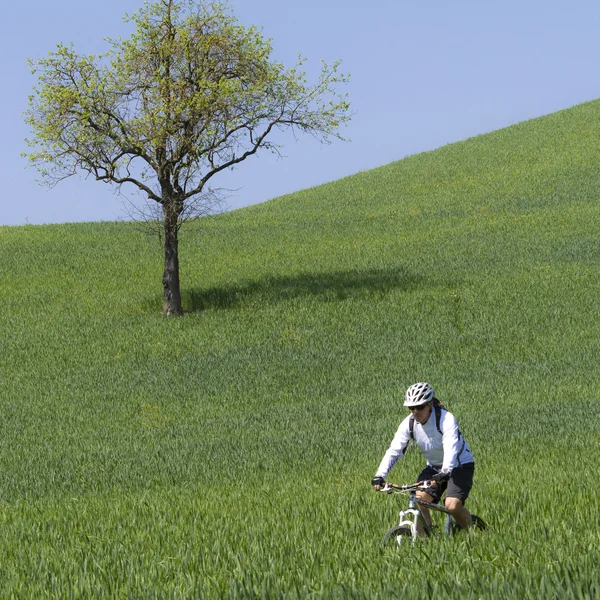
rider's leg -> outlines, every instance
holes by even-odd
[[[417,496],[418,498],[427,502],[434,503],[439,502],[444,489],[439,488],[430,488],[426,491],[418,491]],[[430,466],[426,466],[417,478],[418,482],[426,481],[430,480],[437,471],[437,470]],[[419,506],[421,511],[427,524],[431,527],[432,523],[430,512],[428,508],[423,506]],[[422,524],[420,518],[417,528],[420,535],[425,535],[423,524]]]
[[[430,513],[429,509],[423,506],[419,506],[425,520],[430,527],[432,526],[432,522]],[[420,499],[430,503],[434,500],[431,495],[427,493],[422,491],[418,491],[416,495]],[[417,519],[417,528],[419,535],[423,536],[426,535],[424,529],[421,519]]]
[[[456,522],[461,528],[466,529],[472,524],[472,518],[470,512],[463,506],[468,496],[473,484],[474,464],[471,463],[454,469],[449,480],[447,490],[445,501],[445,506],[451,513]]]
[[[472,524],[472,518],[470,512],[464,507],[463,503],[460,499],[453,497],[445,497],[445,506],[450,512],[457,523],[461,528],[466,529]]]

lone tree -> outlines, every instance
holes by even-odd
[[[221,171],[234,167],[261,149],[278,152],[278,146],[273,140],[273,132],[288,128],[310,134],[325,143],[342,138],[338,129],[350,119],[347,95],[336,90],[348,78],[338,73],[339,63],[323,64],[317,81],[309,86],[300,57],[298,65],[290,69],[271,59],[272,45],[256,28],[240,26],[226,4],[204,0],[146,2],[138,12],[124,18],[135,24],[135,31],[128,39],[107,39],[109,49],[102,55],[77,55],[72,45],[60,44],[48,57],[30,62],[31,70],[39,76],[25,115],[33,135],[27,142],[31,150],[25,155],[38,170],[44,183],[51,186],[77,173],[119,186],[131,183],[159,208],[164,232],[163,312],[168,315],[182,314],[179,273],[178,232],[185,219],[206,212],[214,198],[208,182]]]

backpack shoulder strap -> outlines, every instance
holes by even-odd
[[[409,430],[411,439],[415,440],[414,439],[414,415],[411,414],[409,420]]]
[[[436,420],[436,427],[439,433],[443,435],[442,432],[440,423],[441,419],[441,415],[443,408],[440,403],[434,403],[435,416]]]

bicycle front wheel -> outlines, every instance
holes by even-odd
[[[402,526],[394,526],[388,530],[383,539],[383,545],[390,545],[394,544],[399,545],[402,543],[403,539],[412,539],[412,533],[409,527]]]

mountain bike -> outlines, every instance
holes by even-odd
[[[438,529],[427,522],[421,509],[422,506],[437,512],[445,513],[446,517],[443,532],[448,535],[452,535],[461,529],[454,520],[449,510],[444,506],[428,502],[417,497],[417,491],[427,491],[431,486],[431,482],[425,481],[407,485],[398,485],[391,483],[386,483],[380,491],[388,494],[399,493],[409,497],[408,510],[400,510],[400,520],[399,524],[389,529],[383,539],[384,544],[401,544],[403,540],[411,539],[415,542],[419,536],[418,524],[420,523],[423,536],[430,536]],[[479,517],[472,513],[473,527],[482,530],[487,528],[486,523]]]

